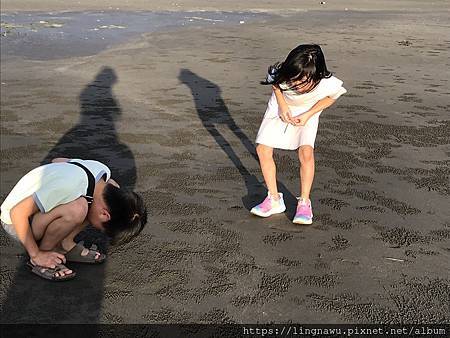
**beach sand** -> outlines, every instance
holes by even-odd
[[[56,323],[449,323],[449,272],[450,246],[449,177],[450,161],[448,8],[445,1],[326,1],[325,6],[314,0],[300,5],[298,1],[224,1],[217,5],[210,1],[191,0],[173,6],[163,2],[117,1],[79,2],[66,9],[61,1],[2,1],[2,11],[27,10],[105,10],[116,6],[122,10],[258,10],[274,16],[241,24],[226,24],[158,31],[138,36],[92,55],[45,60],[10,56],[1,63],[1,196],[2,200],[22,175],[42,162],[58,155],[100,159],[110,165],[121,183],[142,193],[150,211],[148,224],[142,235],[129,244],[109,249],[107,262],[100,266],[68,265],[78,272],[76,280],[54,285],[25,271],[23,250],[1,231],[1,322]],[[280,189],[285,193],[288,212],[264,220],[250,215],[248,209],[263,199],[266,192],[254,150],[254,141],[271,89],[260,85],[269,64],[282,60],[294,46],[311,41],[323,46],[329,69],[343,81],[348,91],[336,104],[322,113],[316,145],[316,175],[311,198],[315,216],[313,226],[294,226],[291,222],[298,193],[298,160],[295,152],[279,151],[276,156]],[[104,239],[92,232],[83,235],[87,243],[98,240],[104,247]]]

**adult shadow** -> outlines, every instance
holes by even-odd
[[[128,146],[120,142],[116,132],[115,122],[121,117],[122,109],[113,94],[112,87],[118,80],[113,68],[103,67],[93,81],[84,88],[79,97],[81,110],[79,122],[61,137],[57,144],[51,149],[43,160],[41,164],[49,163],[53,158],[62,157],[89,159],[94,159],[107,164],[110,168],[114,177],[118,179],[119,183],[126,188],[133,189],[136,182],[136,170],[134,157]]]
[[[100,265],[86,265],[69,263],[68,266],[77,272],[76,279],[67,282],[59,283],[49,282],[31,274],[27,269],[24,264],[20,264],[7,295],[6,301],[2,305],[1,322],[6,323],[98,323],[103,300],[105,269],[107,262]],[[99,160],[109,166],[112,172],[112,176],[123,186],[133,190],[136,180],[136,170],[134,156],[130,149],[119,140],[116,130],[115,123],[121,116],[121,108],[113,94],[112,87],[117,81],[117,76],[112,68],[104,67],[99,71],[94,80],[83,89],[79,97],[81,110],[79,122],[62,136],[55,146],[46,155],[41,164],[49,163],[53,158],[62,157]],[[88,227],[76,237],[76,241],[84,240],[87,247],[96,242],[100,251],[106,252],[108,244],[108,238],[91,227]],[[96,332],[90,332],[93,336]]]
[[[178,78],[182,83],[188,86],[191,91],[198,115],[204,127],[215,140],[218,145],[233,163],[243,177],[247,190],[247,195],[242,198],[244,207],[249,210],[263,199],[267,191],[261,182],[252,174],[247,169],[225,136],[222,135],[216,126],[219,124],[225,124],[230,130],[241,142],[246,149],[259,164],[255,146],[245,133],[238,126],[231,115],[221,95],[221,88],[214,83],[198,75],[187,69],[181,69]],[[280,182],[278,182],[279,190],[283,193],[287,208],[286,216],[291,219],[296,211],[291,207],[296,205],[297,201],[294,195]]]

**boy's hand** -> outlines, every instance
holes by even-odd
[[[66,260],[64,255],[57,252],[45,251],[39,251],[37,255],[36,256],[31,258],[31,262],[35,265],[36,265],[48,268],[54,268],[59,264],[63,264],[67,261]]]

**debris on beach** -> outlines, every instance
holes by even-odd
[[[40,21],[32,23],[22,24],[17,24],[5,22],[1,22],[1,30],[2,28],[1,36],[4,37],[16,31],[19,35],[25,28],[26,31],[37,32],[39,28],[60,28],[64,26],[63,23],[40,20]]]
[[[49,28],[60,28],[64,26],[64,24],[63,23],[55,22],[51,22],[43,20],[38,21],[40,22],[25,24],[27,25],[16,24],[4,22],[1,22],[1,26],[2,30],[5,29],[7,33],[15,29],[22,28],[28,28],[32,31],[36,32],[38,27]]]
[[[198,17],[195,16],[191,17],[185,17],[185,19],[189,19],[189,21],[198,20],[214,22],[224,22],[224,20],[217,19],[213,19]]]
[[[321,2],[319,3],[323,5],[327,3],[325,1],[321,1]]]
[[[21,28],[25,27],[23,25],[19,25],[5,22],[1,22],[0,24],[1,28],[9,30],[17,28]]]
[[[46,21],[42,20],[38,22],[38,24],[46,28],[60,28],[64,26],[64,24],[63,23],[51,22]]]
[[[389,260],[397,262],[403,262],[406,260],[396,258],[388,257],[384,257],[388,260]]]
[[[92,30],[107,29],[124,29],[128,27],[120,25],[116,25],[110,24],[112,25],[104,25],[98,26]]]
[[[412,44],[412,42],[408,40],[401,40],[403,41],[398,41],[398,45],[407,46],[411,46]]]
[[[12,33],[15,29],[24,27],[23,25],[19,25],[5,22],[1,22],[1,31],[2,29],[1,35],[2,37],[6,37],[8,34]]]

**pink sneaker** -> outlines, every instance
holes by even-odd
[[[283,198],[283,194],[279,193],[280,198],[277,200],[272,199],[269,193],[268,192],[268,196],[265,198],[263,202],[256,206],[251,209],[251,213],[258,216],[263,217],[268,217],[274,214],[281,213],[285,211],[286,209],[285,204]]]
[[[299,199],[295,216],[293,220],[293,223],[298,224],[312,224],[312,220],[313,216],[311,205],[311,201],[308,199],[299,198]]]

